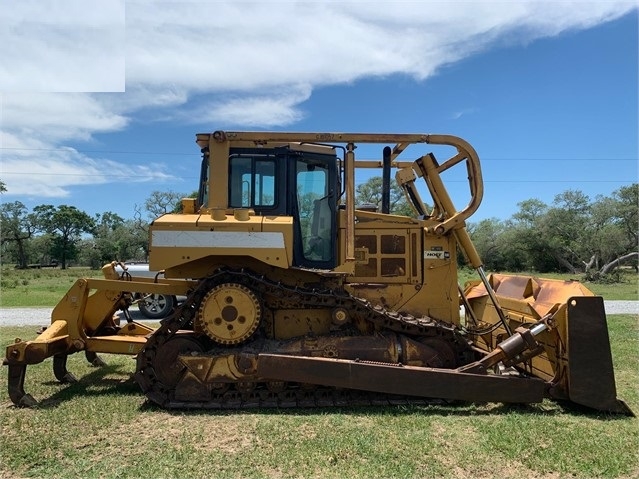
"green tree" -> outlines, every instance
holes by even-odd
[[[376,176],[363,183],[356,186],[356,205],[367,204],[374,204],[381,210],[382,196],[382,177]],[[405,197],[403,191],[396,182],[391,182],[390,191],[390,213],[393,214],[407,216],[414,216],[415,213]]]
[[[77,259],[82,263],[96,269],[112,261],[148,261],[148,235],[139,229],[134,220],[124,220],[110,229],[100,231],[100,225],[96,229],[96,234],[91,238],[85,238],[78,243],[79,254]]]
[[[538,225],[538,223],[547,210],[548,206],[541,200],[535,198],[518,202],[519,211],[512,216],[513,221],[520,226],[526,228],[532,228]]]
[[[0,180],[0,193],[3,193],[7,191],[6,186],[4,182]]]
[[[547,241],[549,252],[562,268],[572,273],[577,273],[582,269],[582,265],[589,255],[589,245],[592,232],[590,217],[590,198],[579,190],[568,190],[560,194],[556,195],[552,207],[548,209],[539,225],[538,231]]]
[[[506,269],[505,253],[503,245],[504,234],[506,229],[505,223],[496,218],[483,219],[478,223],[469,224],[467,228],[469,233],[485,267],[489,270],[494,271],[500,271]]]
[[[17,257],[17,261],[21,268],[27,268],[28,262],[26,248],[26,243],[32,236],[36,230],[36,226],[34,223],[34,217],[28,213],[28,210],[24,204],[19,201],[9,203],[5,203],[0,206],[0,239],[3,245],[11,243],[15,246]]]
[[[592,249],[592,254],[588,262],[584,262],[588,275],[594,279],[604,276],[626,261],[634,259],[634,265],[637,270],[638,245],[639,201],[639,184],[627,185],[613,192],[610,197],[599,196],[591,207],[591,221],[593,229],[590,242]]]
[[[181,211],[181,199],[186,196],[185,194],[172,191],[161,191],[157,190],[152,192],[150,196],[146,199],[144,207],[148,215],[151,220],[155,219],[167,213],[176,213]]]
[[[83,263],[90,265],[93,268],[97,268],[110,261],[118,259],[118,254],[119,244],[122,240],[121,236],[118,231],[124,223],[124,219],[115,213],[109,212],[105,212],[101,214],[96,214],[95,221],[95,226],[92,239],[87,239],[79,243],[81,246]]]
[[[143,230],[139,228],[134,220],[127,220],[117,229],[116,233],[119,237],[117,254],[116,258],[120,260],[129,260],[148,261],[148,251],[149,245],[148,230]]]
[[[548,237],[540,233],[549,207],[541,200],[533,198],[518,203],[519,210],[506,223],[506,230],[502,239],[506,268],[515,271],[529,270],[538,271],[552,271],[560,268],[551,250]]]
[[[34,235],[29,241],[27,245],[28,252],[27,254],[29,258],[34,258],[35,262],[42,264],[50,264],[54,258],[52,255],[53,247],[53,237],[48,234],[41,234],[39,235]]]
[[[470,225],[469,230],[481,256],[489,269],[502,269],[514,271],[525,270],[544,272],[554,271],[585,272],[594,279],[604,276],[625,262],[632,261],[636,269],[638,256],[639,183],[617,189],[611,196],[600,196],[593,202],[579,190],[568,190],[556,196],[551,206],[537,199],[529,199],[518,204],[519,209],[512,217],[501,224],[493,219]]]
[[[36,219],[36,223],[41,230],[51,235],[53,243],[51,253],[59,258],[62,269],[66,269],[67,262],[77,256],[77,244],[83,233],[94,234],[95,222],[91,216],[73,206],[63,205],[56,207],[49,205],[40,205],[35,207],[33,211]]]
[[[629,252],[637,249],[639,241],[639,183],[635,183],[630,186],[624,186],[612,193],[612,197],[615,204],[615,223],[622,229],[626,239],[626,247]]]

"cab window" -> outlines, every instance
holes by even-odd
[[[296,169],[297,197],[299,216],[300,229],[302,237],[302,251],[305,259],[312,261],[330,261],[333,254],[333,239],[332,235],[333,223],[333,214],[330,205],[328,166],[321,164],[310,164],[305,161],[298,161]]]
[[[230,160],[229,191],[229,206],[233,208],[271,208],[276,206],[276,165],[273,158],[269,158],[250,156],[232,156]]]

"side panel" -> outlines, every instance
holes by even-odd
[[[154,270],[167,270],[208,257],[250,257],[266,264],[282,268],[290,268],[291,262],[293,220],[287,217],[272,217],[250,216],[245,220],[240,220],[228,215],[222,220],[215,220],[208,216],[190,215],[165,215],[153,223],[150,229],[150,268]]]
[[[418,253],[423,265],[424,283],[422,288],[410,304],[417,303],[424,313],[433,318],[453,323],[459,325],[459,315],[460,307],[458,287],[457,262],[457,245],[453,235],[440,236],[424,233],[423,242],[423,250]]]
[[[409,218],[391,216],[357,210],[357,219],[355,234],[355,275],[346,279],[353,294],[390,309],[420,317],[428,316],[438,320],[459,324],[459,301],[458,294],[456,245],[453,235],[437,236],[426,234],[423,223]],[[344,229],[340,229],[340,234],[344,235]],[[343,249],[344,240],[342,236],[341,243]],[[340,226],[344,218],[340,217]]]
[[[382,221],[382,215],[357,211],[359,220],[355,228],[355,266],[354,275],[346,278],[347,288],[355,296],[363,298],[391,310],[396,310],[414,296],[422,281],[421,263],[418,251],[421,251],[421,228],[417,227],[409,222],[405,224],[398,222]],[[339,232],[343,262],[345,228],[341,228]],[[345,220],[342,210],[340,220]]]

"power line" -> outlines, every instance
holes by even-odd
[[[493,158],[480,156],[481,162],[492,161],[506,161],[510,162],[517,161],[529,161],[533,162],[546,161],[573,161],[577,162],[590,161],[630,161],[639,162],[639,158],[547,158]],[[201,157],[201,153],[197,152],[185,153],[187,152],[170,152],[160,151],[156,152],[150,151],[128,151],[106,150],[83,150],[73,149],[73,151],[80,153],[107,154],[153,155],[172,156],[194,156]],[[28,148],[6,147],[0,147],[0,150],[15,151],[37,151],[60,152],[68,152],[69,148]]]
[[[95,177],[118,178],[129,178],[133,177],[140,178],[157,178],[157,175],[141,175],[136,172],[133,172],[129,174],[103,174],[89,173],[91,174],[83,173],[45,173],[23,172],[8,172],[0,170],[0,174],[4,176],[7,175],[28,175],[32,177],[35,176],[50,176],[73,177],[84,177],[88,176]],[[192,179],[198,179],[198,176],[181,176],[165,174],[163,175],[169,178]]]
[[[516,158],[512,159],[504,158],[483,158],[479,157],[481,162],[492,161],[529,161],[533,162],[546,161],[572,161],[576,162],[591,161],[603,162],[604,161],[628,161],[639,162],[639,159],[635,158]]]
[[[74,151],[78,153],[117,154],[151,155],[181,156],[196,156],[201,157],[201,153],[167,152],[131,151],[122,151],[100,150],[79,150],[71,148]],[[67,152],[71,150],[68,148],[27,148],[5,147],[0,147],[0,150],[23,151],[36,151],[59,152]]]
[[[605,180],[600,179],[592,180],[581,180],[577,179],[571,180],[550,180],[542,179],[538,180],[530,179],[514,179],[492,180],[484,179],[483,183],[526,183],[537,184],[544,183],[548,184],[552,183],[556,184],[581,183],[636,183],[639,179],[633,180],[632,179],[620,180],[609,179]],[[51,173],[17,172],[8,172],[0,170],[0,175],[28,175],[32,177],[37,176],[62,177],[84,177],[89,175],[80,173]],[[125,174],[96,174],[92,173],[88,176],[94,177],[115,178],[129,178],[133,177],[140,178],[157,179],[157,175],[141,175],[137,173]],[[200,176],[188,176],[164,175],[168,178],[175,179],[198,179]],[[467,183],[467,180],[454,180],[450,179],[445,183]]]

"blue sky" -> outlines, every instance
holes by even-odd
[[[593,198],[638,181],[638,8],[635,2],[303,2],[96,2],[97,7],[88,13],[80,0],[64,0],[51,3],[53,13],[46,22],[29,10],[42,8],[42,2],[25,1],[0,15],[0,175],[8,188],[1,201],[21,201],[30,208],[40,204],[71,204],[91,214],[111,211],[129,219],[154,189],[188,193],[196,189],[200,158],[194,134],[222,129],[249,130],[439,133],[459,135],[474,146],[482,161],[485,189],[484,200],[473,219],[511,217],[520,201],[535,197],[550,204],[557,193],[576,188]],[[453,174],[448,183],[459,208],[466,204],[465,184]],[[66,13],[55,16],[63,3]]]

